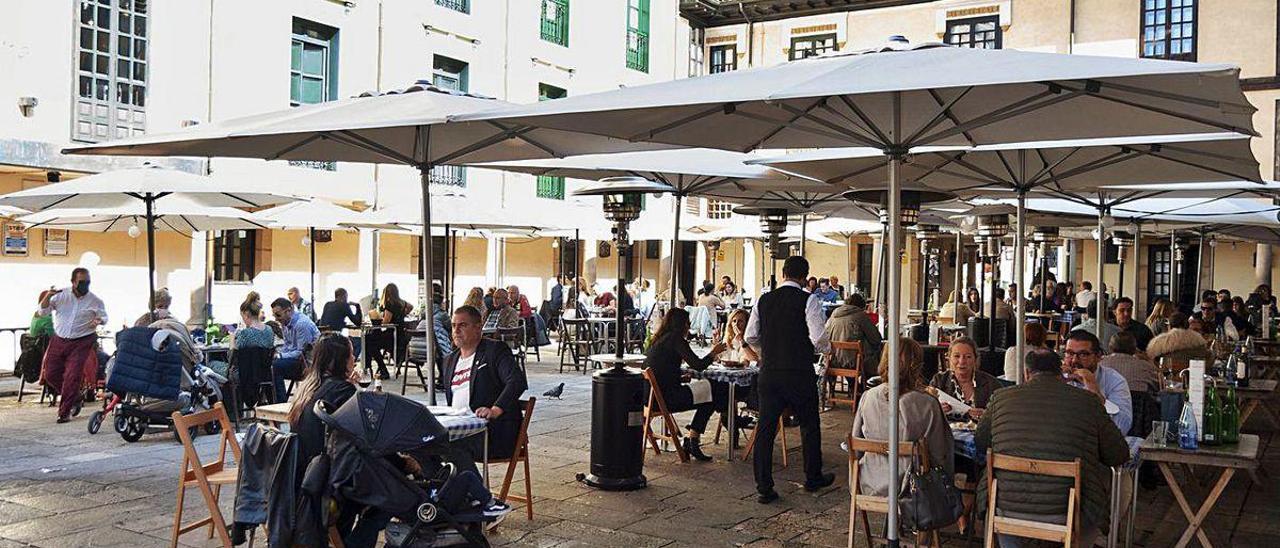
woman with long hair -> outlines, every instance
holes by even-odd
[[[759,361],[759,355],[744,341],[746,328],[749,318],[749,312],[743,309],[735,309],[728,314],[724,333],[723,342],[726,347],[725,353],[722,357],[723,361],[727,362],[744,364]]]
[[[695,414],[692,421],[687,427],[687,434],[683,443],[685,452],[702,462],[712,460],[700,450],[699,439],[717,405],[714,400],[696,404],[693,389],[682,381],[681,362],[686,363],[694,370],[705,370],[726,347],[725,342],[717,342],[706,356],[700,357],[694,353],[688,342],[690,319],[688,312],[680,308],[674,308],[666,314],[647,351],[644,366],[652,371],[660,391],[669,411],[673,413],[694,410]]]
[[[1175,308],[1169,300],[1165,298],[1159,298],[1153,307],[1152,311],[1147,318],[1145,322],[1147,326],[1152,332],[1153,335],[1158,335],[1170,330],[1170,318],[1175,310]]]
[[[386,366],[384,353],[390,353],[395,360],[395,344],[399,338],[392,329],[381,329],[367,332],[367,344],[365,352],[364,366],[366,370],[370,369],[372,360],[378,362],[378,375],[380,379],[385,380],[391,378]],[[391,283],[385,287],[380,308],[382,325],[397,326],[403,324],[405,317],[412,312],[412,305],[401,298],[397,284]]]
[[[979,290],[971,286],[967,291],[966,296],[966,304],[972,313],[976,315],[982,315],[982,307]]]
[[[857,438],[884,440],[889,438],[890,397],[897,397],[899,402],[899,440],[906,442],[922,441],[927,449],[931,465],[941,465],[948,474],[954,473],[953,436],[938,400],[927,393],[921,371],[923,351],[919,343],[909,338],[900,338],[898,361],[899,393],[891,396],[887,382],[878,385],[865,392],[859,402],[852,429],[852,435]],[[901,477],[891,480],[888,476],[888,456],[875,454],[864,454],[859,462],[861,493],[880,497],[887,493],[889,485],[901,485]],[[882,379],[888,376],[890,353],[882,352],[878,372]],[[910,469],[910,457],[900,458],[899,475]]]
[[[481,312],[482,318],[486,313],[484,302],[484,290],[479,287],[473,287],[469,292],[463,303],[464,306],[472,306]]]

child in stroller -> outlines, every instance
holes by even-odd
[[[174,320],[161,320],[148,327],[131,328],[120,331],[116,338],[117,355],[108,362],[106,388],[113,396],[104,399],[103,409],[94,413],[87,427],[91,434],[96,433],[109,414],[114,416],[114,429],[128,442],[138,441],[151,426],[172,428],[171,414],[178,410],[184,414],[212,408],[215,403],[223,400],[223,387],[228,381],[203,365],[201,354],[196,348],[185,325]]]
[[[365,508],[361,518],[383,524],[390,516],[400,520],[386,527],[386,545],[392,547],[426,547],[460,545],[488,547],[483,528],[511,511],[508,505],[495,501],[475,472],[459,472],[442,458],[449,445],[449,434],[424,405],[394,394],[361,391],[330,413],[323,401],[317,401],[314,411],[328,431],[325,451],[309,464],[302,485],[303,497],[313,502],[300,508],[321,508],[325,516],[300,517],[300,523],[333,523],[340,527],[351,525],[337,519],[352,509]],[[325,539],[325,533],[313,529],[308,533]]]

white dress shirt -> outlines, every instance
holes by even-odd
[[[96,327],[107,323],[108,318],[103,301],[91,292],[78,298],[70,288],[65,288],[49,299],[49,307],[41,309],[40,314],[46,316],[56,311],[54,315],[54,331],[57,336],[64,339],[74,339],[84,337],[96,333]],[[98,318],[101,322],[94,322]]]
[[[822,309],[821,301],[817,295],[811,293],[806,302],[805,316],[811,343],[813,344],[815,353],[824,353],[830,350],[830,340],[825,331],[825,325],[826,319]],[[760,351],[759,338],[759,321],[758,316],[759,306],[754,306],[751,311],[744,337],[745,342],[758,352]],[[781,283],[779,287],[788,286],[803,290],[802,286],[792,280],[787,280]]]

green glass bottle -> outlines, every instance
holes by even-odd
[[[1227,389],[1222,408],[1221,420],[1222,424],[1221,443],[1226,444],[1235,444],[1239,442],[1240,419],[1240,411],[1238,399],[1234,384],[1228,383]]]
[[[1215,446],[1221,444],[1222,422],[1222,408],[1217,394],[1216,383],[1211,379],[1205,379],[1205,400],[1202,413],[1202,427],[1201,444],[1205,446]]]

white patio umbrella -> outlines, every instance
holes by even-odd
[[[316,230],[352,230],[342,223],[359,221],[359,213],[353,210],[322,199],[314,198],[310,200],[289,203],[256,212],[253,218],[272,228],[284,230],[308,230],[303,242],[309,249],[309,262],[310,266],[309,281],[311,303],[316,304]]]
[[[0,205],[17,207],[34,212],[50,212],[55,217],[75,215],[82,218],[103,214],[113,218],[123,215],[141,216],[148,238],[149,303],[155,297],[155,268],[154,229],[160,217],[165,217],[164,225],[169,229],[184,229],[196,226],[194,219],[200,215],[200,208],[261,207],[298,200],[298,195],[289,192],[291,187],[280,188],[246,177],[213,177],[153,166],[100,173],[11,193],[0,197]],[[178,202],[171,207],[163,204],[170,201]],[[173,211],[172,217],[165,215],[161,211]]]
[[[760,69],[730,72],[580,96],[490,113],[457,116],[460,121],[485,119],[581,131],[624,138],[741,151],[769,148],[867,146],[879,149],[888,159],[888,241],[894,253],[900,248],[900,170],[910,148],[928,145],[977,145],[1045,140],[1224,131],[1253,134],[1251,116],[1255,110],[1242,95],[1235,66],[946,47],[931,44],[910,49],[899,36],[889,48],[816,58]],[[889,476],[897,476],[898,400],[890,398]],[[890,489],[887,527],[890,544],[898,539],[897,491]],[[892,359],[887,390],[898,391],[897,361]],[[889,294],[898,295],[900,270],[890,268]],[[898,356],[898,336],[889,337],[888,355]],[[888,316],[898,321],[897,298],[889,300]]]
[[[141,236],[146,229],[149,208],[143,202],[132,202],[111,207],[95,208],[84,208],[50,209],[17,217],[18,221],[30,228],[47,228],[106,233],[111,232],[127,232],[133,237]],[[235,208],[206,206],[188,197],[175,196],[157,202],[151,209],[155,230],[188,234],[199,231],[251,229],[265,229],[267,225],[256,220],[253,213]]]
[[[780,184],[794,177],[763,166],[746,164],[751,155],[714,149],[697,148],[610,154],[586,155],[557,159],[486,163],[475,166],[537,175],[596,180],[611,177],[638,176],[668,184],[674,189],[674,225],[671,241],[674,255],[681,239],[682,200],[690,194],[705,193],[718,188],[745,184],[751,182]],[[679,261],[672,260],[670,272],[670,288],[679,284]],[[677,291],[670,291],[670,306],[675,307]]]
[[[425,265],[433,262],[428,228],[431,224],[431,195],[428,191],[432,167],[445,164],[537,158],[658,148],[652,145],[493,121],[445,124],[450,115],[495,109],[510,103],[477,96],[444,91],[424,82],[382,95],[368,95],[196,126],[175,133],[150,135],[89,146],[69,148],[66,153],[147,156],[183,156],[392,163],[412,166],[419,171],[423,225],[423,257]],[[428,344],[426,366],[429,381],[434,382],[436,359],[434,345]],[[433,284],[426,285],[426,303],[433,303]],[[435,392],[428,389],[428,401],[435,404]]]

